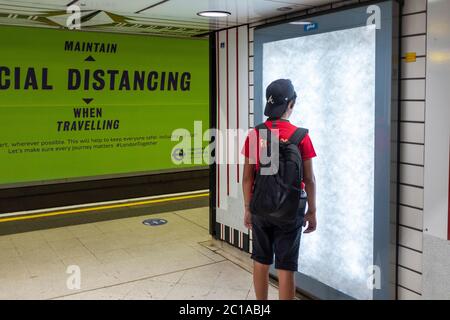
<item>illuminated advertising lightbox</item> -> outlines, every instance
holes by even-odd
[[[375,35],[375,28],[360,27],[356,28],[269,43],[264,46],[264,68],[263,82],[265,87],[274,79],[284,77],[291,78],[299,96],[296,110],[291,119],[291,123],[308,128],[318,156],[314,161],[315,173],[317,177],[317,209],[319,213],[321,227],[313,234],[303,237],[301,245],[302,254],[299,259],[300,269],[305,273],[316,277],[347,292],[356,291],[359,298],[370,298],[366,283],[367,276],[366,269],[372,264],[373,256],[372,252],[373,232],[374,151]],[[318,269],[317,263],[325,258],[331,262]],[[291,63],[287,65],[281,62],[287,57]],[[345,255],[349,258],[342,260],[338,258]]]
[[[172,132],[180,127],[193,133],[195,120],[200,122],[206,130],[209,123],[209,49],[207,40],[196,40],[56,30],[1,26],[0,31],[2,40],[0,51],[0,187],[22,184],[126,175],[143,174],[205,166],[201,159],[180,165],[175,163],[174,158],[178,159],[187,153],[202,154],[194,150],[180,150],[175,155],[173,148],[180,142],[171,140]]]
[[[362,5],[358,8],[312,18],[314,29],[293,23],[286,23],[261,28],[255,31],[255,95],[259,105],[264,106],[265,98],[265,88],[274,80],[281,78],[291,79],[297,93],[297,100],[290,121],[297,126],[308,128],[318,157],[313,160],[316,179],[318,228],[314,233],[302,235],[300,250],[298,282],[299,288],[319,298],[344,298],[371,299],[392,297],[390,290],[391,277],[390,246],[391,237],[390,230],[391,202],[396,201],[391,196],[391,165],[396,159],[391,153],[391,136],[395,131],[391,131],[391,81],[392,37],[393,33],[391,3],[385,2],[376,7],[382,12],[381,29],[377,29],[376,23],[367,23],[369,10]],[[262,108],[255,111],[256,119],[263,120]]]

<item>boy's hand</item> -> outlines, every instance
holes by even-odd
[[[252,229],[251,213],[249,209],[246,208],[245,210],[244,219],[244,224],[246,228],[251,229]]]
[[[308,210],[308,211],[305,215],[304,219],[303,226],[306,227],[306,223],[308,223],[307,228],[304,232],[305,233],[310,233],[315,231],[317,226],[316,214],[315,211],[312,211]]]

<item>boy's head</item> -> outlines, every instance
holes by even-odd
[[[279,79],[274,81],[267,87],[266,92],[266,101],[267,99],[264,115],[272,119],[278,119],[284,116],[287,118],[291,115],[294,104],[297,96],[291,81],[288,79]]]

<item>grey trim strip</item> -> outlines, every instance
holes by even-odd
[[[195,167],[191,167],[175,169],[171,169],[152,171],[147,171],[135,172],[119,174],[112,174],[97,176],[88,176],[84,177],[59,179],[37,181],[31,182],[25,182],[6,184],[0,185],[0,189],[6,189],[22,187],[38,186],[54,184],[62,183],[81,182],[101,180],[116,178],[135,177],[139,176],[152,175],[167,173],[171,173],[188,171],[207,170],[208,168],[207,166],[203,167],[197,166]]]
[[[66,6],[68,7],[78,2],[80,0],[73,0],[69,2]]]
[[[170,0],[162,0],[162,1],[139,10],[134,13],[137,14],[150,9],[165,3],[169,1]]]

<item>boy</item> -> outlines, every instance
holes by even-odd
[[[263,217],[250,213],[250,205],[255,175],[258,169],[259,151],[259,142],[258,131],[252,130],[246,140],[242,152],[245,157],[243,177],[243,188],[245,207],[244,223],[247,228],[252,229],[253,235],[253,250],[252,257],[254,261],[253,278],[256,296],[257,300],[266,300],[268,296],[269,268],[273,262],[273,258],[275,254],[275,267],[278,273],[279,285],[279,300],[292,300],[295,296],[295,283],[294,272],[297,271],[299,250],[302,227],[308,225],[304,233],[313,232],[316,228],[316,222],[315,179],[312,161],[316,154],[310,138],[307,133],[298,145],[303,163],[303,181],[298,182],[302,189],[306,189],[308,205],[308,211],[304,215],[304,208],[298,212],[295,223],[287,225],[276,224]],[[297,128],[289,122],[289,118],[293,111],[296,99],[296,94],[290,79],[280,79],[271,83],[266,90],[266,97],[267,101],[264,113],[269,119],[265,122],[269,129],[277,129],[280,140],[289,139]],[[258,141],[255,145],[249,141]],[[250,137],[256,135],[255,140]]]

